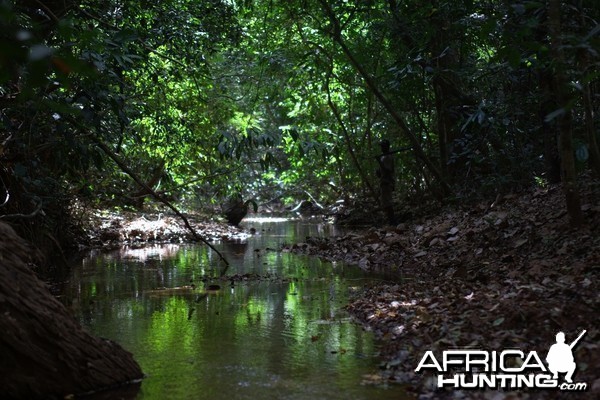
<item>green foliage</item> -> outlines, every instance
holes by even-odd
[[[189,208],[216,203],[236,191],[261,203],[276,198],[300,198],[307,191],[324,203],[345,196],[376,196],[375,157],[380,139],[389,138],[394,149],[411,145],[407,133],[381,104],[347,56],[351,53],[417,138],[424,155],[432,160],[458,188],[485,189],[530,184],[545,173],[547,138],[555,132],[557,117],[572,110],[579,154],[589,148],[589,157],[578,156],[584,168],[594,155],[582,126],[586,126],[582,92],[598,83],[598,10],[588,2],[564,2],[563,32],[564,62],[556,62],[547,39],[545,2],[417,1],[360,2],[311,0],[298,3],[283,1],[170,0],[161,2],[88,0],[79,2],[50,2],[44,10],[37,2],[1,2],[0,77],[2,179],[16,182],[23,197],[15,211],[26,212],[32,199],[60,187],[56,199],[82,197],[97,203],[127,203],[139,207],[144,194],[96,147],[94,140],[102,140],[159,192],[186,202]],[[399,187],[408,194],[435,192],[437,183],[413,151],[397,154]],[[568,105],[555,105],[543,77],[562,70],[572,83]],[[332,34],[348,47],[344,52]]]

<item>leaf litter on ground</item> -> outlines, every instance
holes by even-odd
[[[580,229],[570,228],[560,185],[499,197],[492,207],[487,202],[463,208],[457,207],[445,209],[437,215],[387,228],[373,228],[355,231],[339,237],[321,238],[311,237],[286,249],[356,265],[366,270],[383,272],[394,275],[394,282],[378,282],[352,293],[353,300],[347,307],[354,317],[381,340],[381,354],[384,360],[378,379],[369,379],[373,383],[396,382],[408,385],[422,398],[455,397],[486,398],[557,398],[561,395],[550,391],[490,392],[435,392],[431,374],[416,374],[414,370],[426,350],[439,354],[446,349],[465,347],[490,351],[517,348],[526,352],[536,350],[543,360],[558,331],[565,331],[568,340],[586,328],[587,334],[573,351],[578,367],[575,376],[577,382],[587,382],[588,390],[576,398],[600,398],[600,353],[598,349],[600,300],[598,282],[600,267],[600,183],[594,182],[582,189],[582,209],[586,222]]]

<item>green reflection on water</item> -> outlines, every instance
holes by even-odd
[[[222,243],[221,248],[232,264],[227,274],[255,274],[262,278],[235,281],[231,288],[229,281],[216,280],[221,270],[216,257],[204,246],[156,246],[143,249],[123,249],[118,252],[90,257],[76,269],[64,297],[87,327],[97,335],[115,340],[133,353],[147,375],[136,398],[145,399],[389,399],[404,398],[400,387],[385,388],[361,385],[362,376],[377,371],[376,346],[371,335],[349,321],[342,308],[347,301],[348,285],[361,285],[366,280],[359,270],[322,262],[315,258],[301,257],[269,250],[279,248],[283,240],[291,241],[311,233],[297,224],[260,224],[262,234],[243,243]],[[198,286],[194,289],[156,291],[160,287],[173,288],[191,284]],[[221,290],[204,293],[204,289],[209,283],[221,285]]]

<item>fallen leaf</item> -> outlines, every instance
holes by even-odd
[[[522,246],[528,242],[528,239],[524,238],[516,241],[515,242],[513,247],[516,248],[518,248]]]

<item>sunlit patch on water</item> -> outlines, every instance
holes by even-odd
[[[264,223],[278,223],[291,221],[293,220],[292,218],[276,217],[261,217],[255,216],[257,217],[247,217],[243,219],[243,222]]]
[[[124,246],[118,251],[119,255],[123,258],[135,259],[144,262],[149,259],[157,259],[161,260],[167,258],[173,257],[180,249],[180,245],[172,244],[161,244],[159,245],[155,244],[153,245],[149,245],[142,247],[136,247]]]

